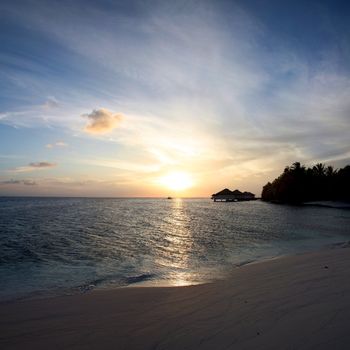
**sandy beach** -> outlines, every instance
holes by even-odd
[[[223,281],[202,285],[183,287],[138,287],[96,291],[85,294],[37,300],[18,301],[0,304],[0,349],[7,349],[350,349],[350,248],[345,246],[296,256],[290,256],[244,266],[234,269],[230,277]]]

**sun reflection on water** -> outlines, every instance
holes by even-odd
[[[180,197],[171,201],[171,206],[169,209],[169,214],[166,219],[166,223],[164,240],[164,244],[162,252],[156,259],[156,263],[167,268],[168,273],[166,285],[180,286],[196,284],[195,273],[191,271],[190,258],[194,243],[193,235],[190,228],[190,218],[186,210],[185,202]]]

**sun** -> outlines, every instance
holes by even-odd
[[[185,172],[172,172],[164,176],[159,179],[159,183],[163,186],[166,187],[171,190],[176,191],[182,191],[191,188],[193,185],[193,180],[190,174],[189,174]]]

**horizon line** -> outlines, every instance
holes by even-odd
[[[88,198],[94,199],[92,198],[101,199],[168,199],[168,197],[166,196],[65,196],[55,195],[51,196],[41,195],[40,196],[36,195],[0,195],[0,198],[85,198],[90,199]],[[192,197],[180,196],[179,197],[175,196],[168,196],[174,199],[200,199],[211,198],[211,196],[196,196]]]

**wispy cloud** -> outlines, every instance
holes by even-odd
[[[59,101],[54,97],[52,96],[50,96],[45,102],[42,106],[44,109],[48,110],[59,107],[60,105]]]
[[[115,114],[105,108],[97,109],[88,114],[85,114],[82,116],[88,119],[88,124],[85,126],[84,131],[91,134],[105,134],[110,132],[119,126],[120,123],[123,118],[122,114]]]
[[[34,171],[39,170],[49,169],[54,167],[58,165],[56,163],[44,162],[31,162],[33,163],[29,163],[27,166],[23,166],[8,170],[10,172],[19,173],[26,172],[30,172]]]
[[[31,162],[33,163],[29,163],[29,166],[33,168],[48,168],[56,166],[56,164],[55,163],[45,162]]]
[[[104,159],[98,158],[100,159],[85,159],[78,162],[82,164],[91,165],[97,167],[102,167],[114,169],[124,170],[132,172],[136,172],[141,174],[148,173],[152,173],[160,170],[161,166],[156,163],[138,162],[138,163],[127,161],[112,159]]]
[[[68,147],[68,143],[62,141],[58,141],[54,143],[46,144],[46,146],[44,147],[51,149],[56,147],[61,148]]]
[[[33,180],[31,179],[23,179],[19,180],[12,179],[8,180],[0,181],[0,185],[19,185],[34,186],[38,184]]]

